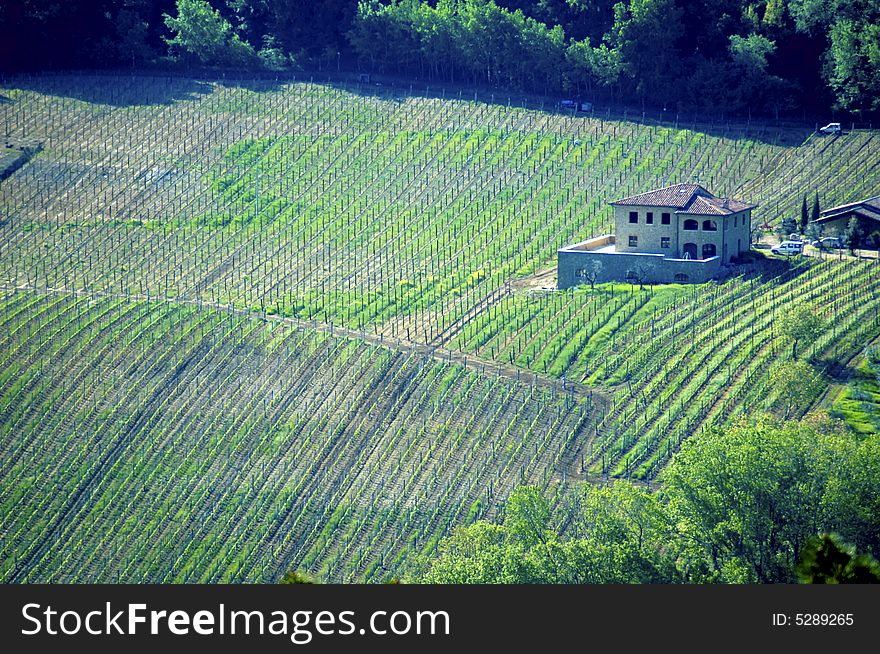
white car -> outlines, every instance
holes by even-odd
[[[797,241],[792,241],[784,241],[777,246],[770,249],[773,254],[781,254],[790,255],[803,253],[803,242]]]
[[[842,132],[841,123],[829,123],[818,130],[824,134],[834,134]]]
[[[842,249],[843,245],[841,239],[837,237],[825,237],[814,241],[810,244],[817,249]]]

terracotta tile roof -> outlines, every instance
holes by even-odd
[[[612,202],[610,204],[615,205],[672,207],[680,209],[685,208],[697,194],[711,196],[711,194],[698,184],[678,184],[658,189]]]
[[[681,214],[708,215],[727,215],[755,207],[755,205],[746,203],[733,199],[697,196],[691,204],[683,210],[675,212]]]
[[[733,199],[716,197],[698,184],[677,184],[611,202],[612,205],[669,207],[677,209],[676,213],[700,215],[727,215],[757,206]]]

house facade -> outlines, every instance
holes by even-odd
[[[602,236],[558,250],[558,288],[565,288],[581,284],[614,281],[633,281],[641,283],[702,283],[717,275],[722,266],[733,262],[750,248],[751,212],[755,206],[735,199],[716,197],[698,184],[676,184],[612,202],[616,234]]]

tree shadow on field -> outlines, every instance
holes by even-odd
[[[849,384],[858,374],[858,369],[850,365],[848,361],[841,361],[831,355],[823,355],[819,357],[811,360],[811,363],[826,376],[830,383],[841,384]]]
[[[152,70],[130,72],[90,71],[78,73],[51,73],[17,76],[6,79],[2,85],[9,89],[27,90],[46,95],[66,97],[90,103],[118,107],[160,105],[168,105],[178,101],[199,100],[212,93],[216,84],[259,92],[278,90],[286,82],[277,76],[206,70],[190,70],[182,71],[174,69],[164,72]],[[8,102],[12,101],[7,97],[1,96]]]
[[[371,74],[364,77],[357,73],[319,73],[300,73],[295,81],[326,85],[357,95],[401,102],[409,98],[472,101],[517,109],[522,109],[569,118],[573,127],[582,122],[585,127],[597,120],[607,123],[638,124],[648,127],[688,130],[731,140],[747,140],[788,147],[800,145],[813,133],[813,128],[800,121],[753,120],[735,116],[728,117],[698,112],[681,112],[654,110],[614,102],[602,97],[592,98],[592,109],[586,113],[570,108],[562,108],[561,101],[570,97],[563,94],[543,95],[508,89],[465,84],[449,84],[384,75]]]
[[[804,265],[795,265],[795,261],[769,256],[761,250],[752,250],[749,262],[733,266],[729,270],[729,277],[741,275],[747,278],[756,278],[763,283],[775,280],[781,283],[790,281],[808,272],[810,266]]]
[[[167,105],[177,101],[199,99],[212,92],[212,85],[205,81],[174,76],[162,76],[154,74],[131,74],[88,72],[81,73],[22,75],[9,78],[3,84],[6,88],[30,91],[44,95],[65,97],[90,103],[121,107],[145,105]]]

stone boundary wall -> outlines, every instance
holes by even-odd
[[[563,289],[583,284],[617,281],[622,282],[629,281],[648,284],[669,283],[703,283],[715,277],[721,271],[721,258],[717,256],[704,260],[670,259],[660,254],[638,253],[624,253],[606,250],[613,242],[615,237],[608,235],[559,249],[557,253],[558,263],[558,288]]]

